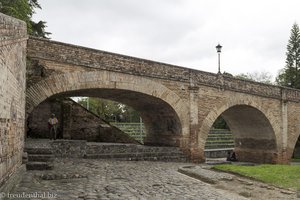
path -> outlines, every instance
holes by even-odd
[[[86,200],[99,199],[154,199],[198,199],[221,200],[248,199],[241,195],[231,192],[225,188],[219,188],[214,185],[209,184],[182,174],[177,171],[179,167],[194,164],[180,163],[146,162],[99,160],[77,159],[57,159],[55,162],[55,167],[53,171],[28,171],[24,174],[22,182],[13,190],[12,194],[20,194],[24,192],[26,194],[32,193],[48,195],[50,200],[52,196],[57,199],[66,200],[82,199]],[[285,194],[288,199],[291,195]]]

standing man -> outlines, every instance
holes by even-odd
[[[56,140],[57,134],[58,119],[55,117],[55,114],[53,114],[52,114],[50,119],[49,117],[48,123],[50,132],[50,136],[52,140],[53,139]]]

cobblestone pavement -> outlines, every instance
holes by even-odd
[[[24,194],[32,194],[41,198],[31,198],[34,199],[49,199],[53,198],[65,200],[83,199],[87,200],[98,199],[178,199],[199,199],[220,200],[247,199],[243,197],[225,190],[215,188],[211,185],[189,177],[178,172],[177,171],[180,166],[187,165],[184,163],[145,162],[101,160],[75,159],[55,159],[55,169],[51,171],[28,171],[23,175],[23,179],[21,183],[17,185],[11,194],[13,195]]]

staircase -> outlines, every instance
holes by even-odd
[[[158,161],[179,162],[187,162],[188,160],[182,151],[177,147],[159,147],[139,145],[132,144],[110,143],[87,143],[87,152],[85,158],[90,159],[106,159],[125,160],[140,161],[138,160],[151,161]]]
[[[38,145],[34,146],[30,145],[30,142],[26,142],[25,148],[24,150],[27,154],[26,170],[52,170],[53,168],[53,163],[54,155],[53,155],[51,147],[47,145],[48,146],[40,146]]]
[[[133,138],[137,141],[139,141],[142,145],[143,143],[144,137],[146,136],[145,133],[145,128],[143,123],[128,123],[112,122],[110,124],[116,127],[128,135]]]
[[[231,132],[227,130],[211,130],[208,135],[208,137],[205,145],[205,149],[223,149],[234,148],[234,141],[233,136]]]

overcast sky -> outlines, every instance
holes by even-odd
[[[83,0],[38,0],[43,9],[38,11],[34,16],[35,21],[41,20],[46,21],[48,26],[46,30],[52,33],[51,39],[59,41],[142,58],[153,60],[216,73],[217,69],[217,55],[215,47],[219,42],[223,47],[221,57],[221,70],[234,74],[258,71],[268,71],[275,77],[280,69],[284,67],[286,47],[290,34],[290,30],[293,24],[300,21],[300,0],[294,0]]]

